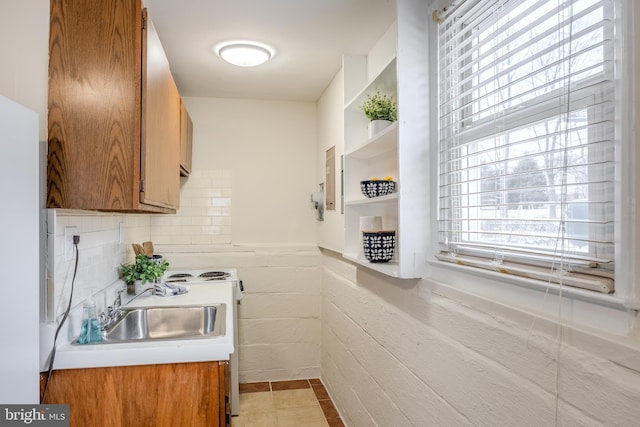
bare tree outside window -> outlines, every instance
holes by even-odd
[[[460,131],[470,135],[470,141],[452,153],[451,168],[453,174],[462,174],[456,189],[458,209],[469,210],[468,218],[458,225],[462,238],[474,242],[537,247],[551,251],[557,244],[560,222],[544,221],[563,217],[562,209],[572,202],[589,200],[590,124],[598,115],[597,108],[588,105],[582,106],[580,87],[604,72],[605,54],[603,9],[596,0],[580,2],[559,16],[556,12],[557,2],[551,1],[533,11],[529,10],[531,2],[521,2],[510,9],[508,1],[499,12],[503,16],[484,29],[481,21],[473,35],[472,45],[477,48],[460,64],[467,70],[460,74],[466,82],[463,87],[459,111],[464,117]],[[579,239],[574,242],[571,233],[575,227],[566,234],[566,242],[575,252],[583,252],[589,249]],[[522,25],[507,25],[514,20],[520,21]],[[478,138],[473,138],[474,129],[478,129]],[[581,222],[585,218],[570,218]]]
[[[442,251],[456,251],[462,248],[496,248],[496,252],[554,254],[559,250],[599,262],[613,261],[613,171],[615,146],[613,97],[614,91],[613,7],[610,1],[596,0],[531,2],[520,0],[488,2],[466,0],[459,5],[459,15],[454,11],[441,26],[439,38],[440,119],[439,228]]]

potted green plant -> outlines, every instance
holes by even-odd
[[[361,107],[366,116],[370,120],[369,129],[369,137],[374,135],[397,120],[397,105],[394,99],[388,95],[383,95],[378,91],[372,95],[367,95],[367,99]]]
[[[128,293],[133,294],[137,294],[151,286],[161,278],[169,266],[168,262],[161,258],[148,257],[146,254],[137,254],[134,264],[122,264],[120,272],[122,278],[127,284]],[[151,285],[144,287],[148,282]]]

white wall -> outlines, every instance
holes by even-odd
[[[22,404],[39,402],[38,383],[38,317],[34,315],[38,311],[39,287],[37,261],[39,256],[38,159],[38,118],[35,112],[0,95],[0,173],[0,198],[6,202],[1,216],[6,225],[0,245],[0,257],[2,261],[3,279],[0,285],[2,295],[2,306],[0,310],[0,338],[2,345],[0,352],[0,401],[4,404],[15,403]]]
[[[171,268],[235,267],[244,284],[244,297],[239,308],[239,348],[240,382],[248,382],[318,377],[320,362],[320,294],[321,284],[320,255],[315,243],[315,213],[309,200],[309,193],[314,190],[316,173],[316,105],[312,103],[204,98],[186,98],[185,102],[194,124],[193,157],[192,174],[182,180],[180,209],[176,215],[151,216],[151,236],[158,250],[171,264]]]
[[[325,171],[326,163],[326,151],[335,146],[335,210],[327,210],[325,201],[324,221],[316,221],[317,230],[316,239],[318,246],[336,251],[342,251],[344,246],[344,216],[342,212],[341,199],[342,194],[341,181],[341,157],[344,152],[344,116],[343,112],[344,102],[344,77],[341,69],[336,75],[317,102],[317,146],[316,157],[317,183],[325,182],[325,195],[328,191]],[[313,190],[318,192],[318,186]]]
[[[5,96],[39,113],[39,129],[40,141],[47,141],[47,95],[48,61],[49,17],[49,0],[23,0],[19,1],[0,1],[0,57],[2,61],[0,68],[0,94]]]
[[[195,237],[191,242],[169,240],[165,243],[227,243],[240,244],[307,243],[314,242],[314,212],[308,196],[315,189],[316,147],[315,104],[308,102],[283,102],[186,97],[185,102],[194,124],[193,167],[195,184],[191,184],[192,176],[182,186],[189,191],[181,193],[181,211],[176,217],[202,217],[197,213],[208,207],[228,207],[232,220],[224,224],[227,228],[218,231],[227,237],[213,237],[211,242],[201,242],[199,235],[218,232],[204,229],[204,225],[192,224],[199,228],[181,230]],[[210,178],[217,175],[222,179],[218,183]],[[154,227],[152,238],[161,233]],[[219,211],[211,211],[212,216],[217,216]],[[210,181],[206,186],[201,181]],[[215,192],[207,191],[207,186]],[[212,206],[217,203],[223,206]]]

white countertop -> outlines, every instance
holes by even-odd
[[[216,285],[204,284],[190,284],[188,293],[174,296],[139,296],[129,306],[125,303],[132,298],[128,295],[123,295],[123,307],[187,306],[215,304],[226,303],[226,327],[224,336],[205,338],[126,343],[88,344],[82,345],[67,343],[58,346],[55,358],[54,369],[64,369],[175,363],[228,360],[230,354],[234,352],[233,341],[234,332],[233,317],[233,284],[229,282],[216,282]]]

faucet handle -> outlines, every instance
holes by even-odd
[[[116,297],[114,302],[114,306],[116,309],[120,308],[122,304],[122,300],[121,297],[122,293],[126,291],[126,288],[122,288],[117,290],[116,291]]]
[[[106,330],[108,321],[107,315],[105,312],[101,312],[98,317],[99,327],[102,332],[103,332]]]

